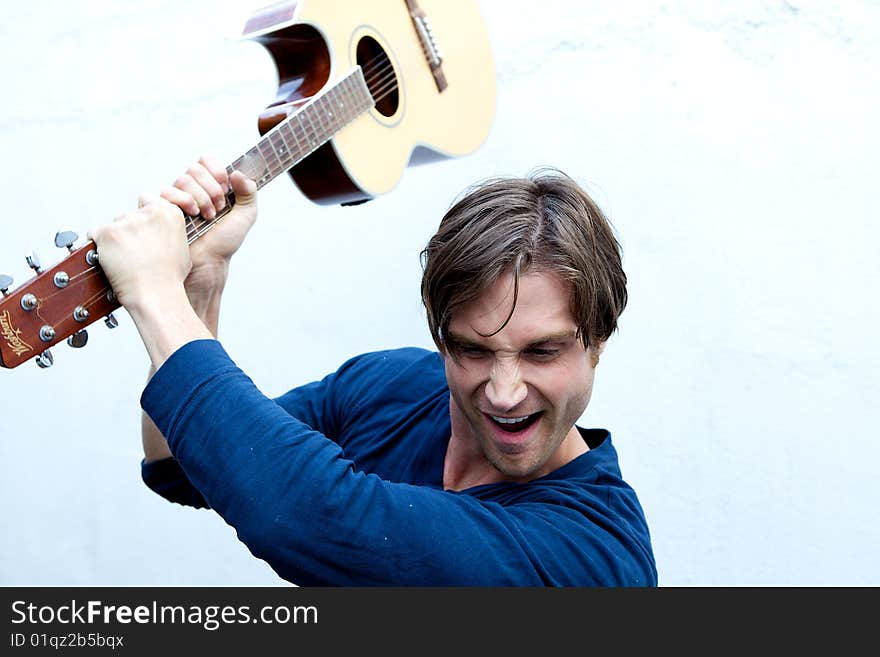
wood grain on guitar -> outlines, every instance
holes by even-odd
[[[487,137],[495,113],[495,71],[487,33],[475,0],[362,0],[354,4],[340,0],[301,0],[278,3],[257,11],[246,23],[242,37],[262,44],[274,59],[279,81],[276,97],[257,119],[260,141],[226,166],[229,172],[240,170],[262,187],[282,173],[288,173],[301,192],[314,203],[356,205],[393,190],[408,166],[466,155],[477,149]],[[116,323],[111,311],[120,307],[102,271],[94,242],[74,249],[70,239],[68,257],[49,269],[34,268],[38,275],[10,293],[11,278],[0,274],[0,365],[11,369],[32,358],[43,368],[54,362],[49,348],[63,340],[76,347],[86,344],[85,327],[102,318],[112,327]],[[211,219],[186,217],[190,244],[210,229],[222,216]]]

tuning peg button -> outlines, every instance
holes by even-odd
[[[38,366],[42,369],[48,368],[52,366],[54,362],[54,358],[50,350],[46,350],[40,354],[35,360]]]
[[[88,339],[88,335],[87,330],[83,329],[68,337],[67,344],[71,347],[75,348],[79,348],[84,347],[87,343]]]
[[[106,326],[111,329],[118,327],[118,321],[112,312],[105,317],[104,321]]]
[[[4,274],[0,274],[0,292],[4,296],[8,296],[8,288],[13,284],[13,279],[11,276]]]
[[[72,252],[73,250],[73,245],[79,237],[77,233],[72,231],[58,231],[55,236],[55,245],[60,248],[66,248]]]
[[[42,272],[41,264],[38,256],[34,250],[30,255],[26,256],[26,260],[29,267],[34,270],[38,274]]]

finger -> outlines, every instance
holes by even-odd
[[[155,203],[158,198],[156,195],[146,193],[142,193],[138,198],[138,208],[141,208],[151,203]]]
[[[234,171],[230,178],[233,190],[235,194],[237,204],[247,205],[255,202],[257,189],[256,183],[239,171]]]
[[[162,198],[156,198],[155,202],[147,205],[138,211],[139,219],[145,223],[146,230],[161,230],[160,227],[165,227],[165,229],[171,229],[183,235],[187,235],[186,223],[183,213],[177,205],[169,202]]]
[[[175,187],[191,195],[197,203],[197,208],[194,217],[200,214],[204,217],[209,219],[215,216],[215,212],[213,203],[208,193],[191,175],[187,173],[179,177],[174,183]]]
[[[179,206],[161,197],[156,197],[155,202],[144,208],[144,212],[150,212],[155,215],[171,218],[174,222],[183,224],[185,218],[183,212]]]
[[[221,186],[222,190],[225,195],[229,188],[229,180],[227,170],[225,166],[213,156],[209,155],[204,155],[200,158],[199,162]]]
[[[207,192],[216,211],[221,210],[225,204],[225,195],[222,187],[220,183],[204,165],[198,163],[189,167],[187,173]]]
[[[199,205],[191,194],[175,187],[169,187],[162,190],[161,197],[171,203],[175,204],[185,213],[192,217],[199,216]]]

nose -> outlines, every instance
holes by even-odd
[[[523,379],[518,363],[513,360],[501,359],[496,359],[485,387],[485,392],[487,399],[494,409],[500,412],[506,412],[514,408],[527,397],[527,387]]]

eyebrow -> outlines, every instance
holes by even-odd
[[[577,330],[572,331],[564,331],[547,335],[535,341],[529,343],[528,347],[533,347],[544,344],[558,342],[563,342],[575,339],[577,336]]]
[[[568,341],[577,338],[577,330],[563,331],[546,335],[536,340],[529,342],[526,348],[531,348],[548,343]],[[484,346],[471,339],[465,338],[451,331],[447,331],[448,336],[447,341],[457,345],[462,345],[483,347]]]

